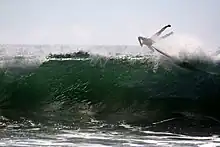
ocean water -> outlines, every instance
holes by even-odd
[[[0,52],[1,57],[0,86],[0,134],[1,138],[0,142],[0,146],[120,146],[149,146],[153,147],[166,146],[196,147],[215,146],[220,146],[220,115],[219,110],[220,98],[220,73],[219,62],[217,54],[210,54],[202,52],[190,53],[181,53],[170,58],[165,57],[157,52],[146,52],[142,50],[137,46],[78,46],[56,45],[0,45]]]

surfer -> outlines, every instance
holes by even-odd
[[[169,27],[171,27],[171,25],[167,25],[165,26],[151,37],[149,38],[147,38],[139,36],[138,39],[139,42],[141,47],[144,45],[146,45],[149,49],[153,51],[155,50],[169,59],[175,64],[180,67],[186,69],[193,71],[203,72],[204,73],[216,75],[220,75],[220,74],[212,72],[208,72],[198,68],[194,65],[189,62],[185,61],[182,61],[178,59],[171,56],[155,47],[153,45],[155,42],[155,38],[158,39],[158,38],[161,39],[167,38],[169,36],[173,34],[173,32],[171,32],[161,37],[159,37],[162,32]]]
[[[169,27],[171,27],[170,23],[169,25],[167,25],[165,26],[151,37],[150,38],[146,38],[141,36],[138,37],[138,41],[139,41],[141,47],[144,45],[148,46],[147,47],[153,51],[155,50],[152,48],[152,46],[155,42],[156,38],[157,40],[158,38],[161,34],[166,29]],[[173,34],[173,32],[171,32],[159,38],[160,39],[164,39]]]

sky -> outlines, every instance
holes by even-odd
[[[61,44],[100,45],[116,45],[118,44],[137,45],[137,36],[141,35],[146,37],[150,36],[165,25],[170,24],[173,26],[167,32],[172,31],[183,38],[191,38],[200,42],[220,46],[220,8],[219,10],[220,0],[171,0],[167,1],[163,0],[0,0],[0,44]]]

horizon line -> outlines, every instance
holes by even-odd
[[[69,43],[71,44],[63,43],[41,43],[43,44],[37,43],[0,43],[0,45],[51,45],[49,46],[57,45],[61,45],[62,47],[62,45],[66,46],[64,45],[73,46],[138,46],[140,45],[130,44],[73,44]]]

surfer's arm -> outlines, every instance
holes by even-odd
[[[139,36],[138,39],[140,45],[142,48],[143,45],[141,41],[142,41],[146,38]]]
[[[160,38],[160,39],[164,39],[172,35],[174,32],[171,32],[161,37]]]
[[[171,27],[171,25],[167,25],[165,26],[153,35],[151,38],[157,37],[164,31],[166,30],[164,29],[168,29],[166,28]]]

